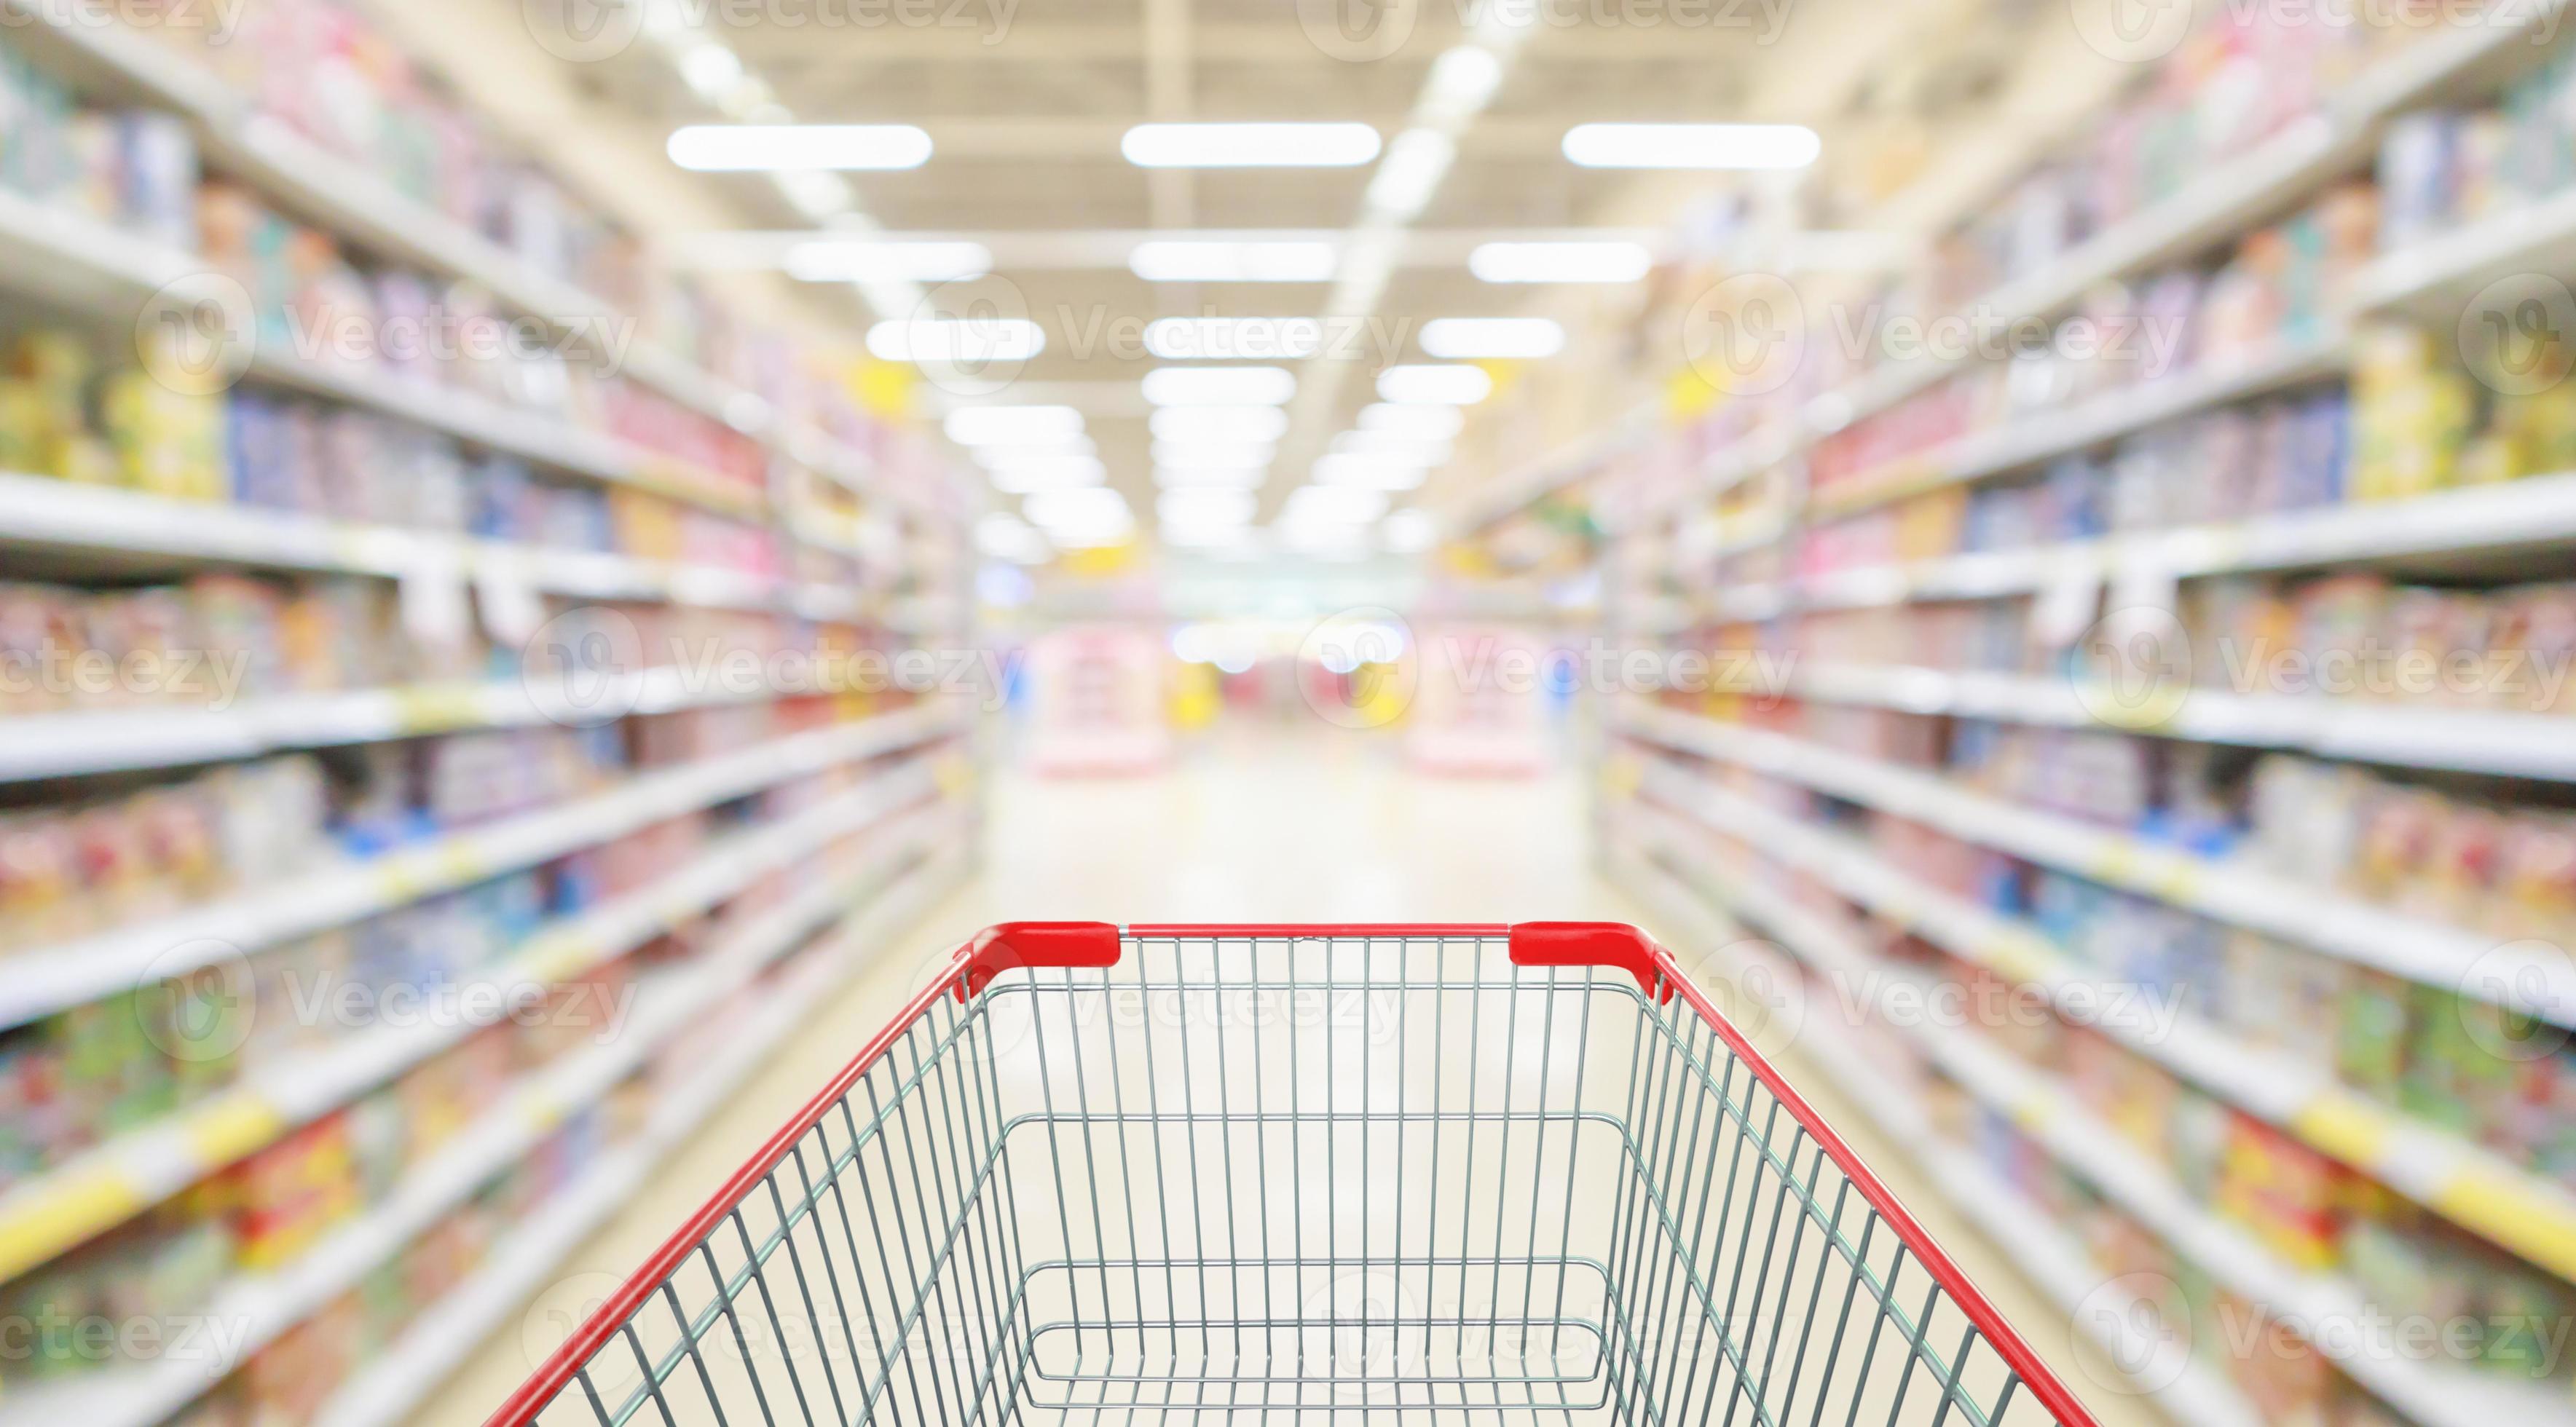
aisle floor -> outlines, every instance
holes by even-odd
[[[1043,780],[1003,771],[992,780],[982,872],[892,946],[804,1026],[633,1203],[565,1261],[549,1289],[500,1330],[414,1419],[414,1427],[476,1427],[578,1321],[856,1051],[922,981],[927,963],[972,931],[1001,920],[1071,918],[1119,921],[1506,921],[1544,919],[1652,920],[1595,874],[1590,851],[1588,792],[1572,771],[1526,780],[1439,780],[1406,772],[1383,741],[1327,731],[1299,739],[1220,739],[1191,752],[1168,774],[1133,779]],[[2013,1273],[1816,1074],[1802,1072],[1793,1052],[1782,1066],[2111,1427],[2163,1420],[2139,1399],[2107,1385],[2122,1381],[2087,1344],[2077,1346],[2065,1316]]]

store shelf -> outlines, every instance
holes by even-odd
[[[603,300],[544,272],[478,233],[392,187],[363,165],[319,146],[278,121],[256,113],[248,102],[191,61],[143,37],[37,0],[0,0],[16,25],[35,27],[71,60],[72,66],[123,92],[185,117],[195,126],[208,167],[246,180],[300,215],[398,260],[485,288],[507,307],[598,346],[599,333],[631,332],[634,322]],[[755,394],[716,377],[663,346],[638,339],[619,344],[620,371],[685,406],[766,443],[773,451],[858,493],[929,511],[931,504],[876,481],[873,459],[817,431],[787,424]]]
[[[409,1026],[381,1026],[255,1072],[238,1087],[192,1108],[126,1133],[0,1195],[0,1282],[5,1282],[102,1233],[503,1018],[533,990],[569,981],[709,911],[768,874],[784,869],[842,838],[937,795],[933,771],[909,765],[777,825],[738,836],[653,885],[535,933],[507,962],[442,993],[458,1014]]]
[[[1455,539],[1502,520],[1541,499],[1582,480],[1621,455],[1642,447],[1659,432],[1662,420],[1660,405],[1650,403],[1615,419],[1591,435],[1491,481],[1478,483],[1474,493],[1452,513],[1448,533]]]
[[[280,696],[220,709],[173,705],[12,716],[0,721],[0,783],[237,760],[275,752],[344,746],[464,731],[592,722],[608,709],[631,717],[780,697],[777,690],[709,687],[680,668],[665,668],[605,678],[576,697],[563,685],[515,682],[423,685],[335,694]]]
[[[246,505],[178,500],[127,490],[77,485],[35,476],[0,472],[0,544],[148,556],[184,562],[365,575],[388,579],[514,584],[519,588],[585,599],[675,603],[725,609],[788,610],[816,620],[857,620],[869,606],[856,592],[833,586],[789,585],[770,577],[705,566],[681,565],[611,554],[473,540],[451,535],[340,521]]]
[[[2576,540],[2576,473],[2558,473],[2497,485],[2457,489],[2403,501],[2340,504],[2227,524],[2199,526],[2006,552],[1966,554],[1915,562],[1841,570],[1789,583],[1738,586],[1710,598],[1711,613],[1720,620],[1762,620],[1791,608],[1834,609],[1885,607],[1915,602],[1980,600],[2034,594],[2073,579],[2099,584],[2125,568],[2150,569],[2180,578],[2517,551]]]
[[[302,936],[547,861],[667,819],[840,764],[860,761],[953,735],[964,726],[949,709],[927,706],[850,724],[810,731],[678,768],[645,774],[599,796],[531,813],[370,860],[332,865],[273,886],[63,945],[20,952],[0,960],[0,1027],[10,1026]]]
[[[2228,1381],[2192,1359],[2186,1346],[2150,1330],[2145,1300],[2105,1301],[2105,1272],[2088,1258],[2081,1243],[2054,1227],[2049,1216],[1965,1152],[1938,1138],[1920,1098],[1894,1084],[1873,1067],[1865,1050],[1835,1028],[1811,1023],[1800,1030],[1805,1062],[1827,1078],[1930,1178],[1957,1211],[1977,1227],[2079,1329],[2100,1342],[2113,1364],[2135,1364],[2135,1380],[2174,1420],[2198,1427],[2256,1427],[2261,1415]],[[1623,858],[1613,862],[1612,876],[1654,913],[1660,928],[1681,928],[1685,947],[1717,952],[1742,940],[1668,873],[1648,862]]]
[[[763,915],[720,949],[646,987],[623,1037],[558,1061],[533,1074],[405,1178],[395,1196],[336,1231],[282,1271],[241,1276],[222,1290],[202,1316],[241,1335],[222,1358],[178,1351],[154,1361],[16,1389],[0,1401],[0,1427],[51,1427],[70,1421],[89,1427],[153,1427],[206,1391],[250,1355],[351,1289],[581,1111],[649,1062],[654,1052],[801,944],[826,922],[849,915],[859,900],[917,915],[924,898],[877,892],[874,883],[917,847],[899,843],[871,858],[867,868],[818,886]],[[831,966],[846,967],[848,945],[870,943],[903,925],[892,916],[874,920],[865,913]],[[810,1009],[812,990],[793,978],[771,995],[791,1013]]]
[[[1881,504],[2044,464],[2061,456],[2081,452],[2176,418],[2279,391],[2343,372],[2349,360],[2350,335],[2340,327],[2327,336],[2284,344],[2236,360],[2217,362],[1958,438],[1924,455],[1908,458],[1818,491],[1810,505],[1821,516],[1839,516]]]
[[[2471,931],[2434,923],[2265,873],[2175,850],[2139,837],[1991,798],[1933,775],[1759,730],[1638,705],[1622,709],[1613,727],[1643,741],[1748,768],[1935,828],[1953,836],[2442,989],[2472,995],[2513,986],[2543,988],[2533,1009],[2565,1024],[2576,1019],[2576,965]]]
[[[2338,1084],[2332,1076],[2292,1057],[2244,1044],[2227,1031],[2176,1006],[2152,1007],[2145,988],[2092,975],[2036,929],[1918,881],[1885,861],[1863,843],[1818,831],[1670,766],[1650,766],[1640,774],[1640,789],[1660,805],[1822,882],[1852,902],[2012,981],[2044,991],[2061,1010],[2217,1096],[2370,1175],[2445,1217],[2571,1282],[2576,1282],[2576,1194],[2446,1130],[2413,1119]]]
[[[2576,274],[2576,190],[2508,209],[2490,217],[2375,260],[2352,281],[2352,302],[2363,310],[2397,309],[2416,303],[2466,298],[2478,287],[2511,276]],[[2455,311],[2444,315],[2456,321]]]
[[[540,413],[518,410],[476,394],[368,369],[321,362],[269,342],[254,343],[244,373],[248,378],[404,420],[495,452],[609,484],[626,485],[749,520],[761,517],[769,505],[763,493]],[[207,260],[140,240],[83,214],[0,190],[0,288],[125,327],[140,321],[160,288],[215,271]]]
[[[2295,1330],[2360,1383],[2425,1427],[2493,1427],[2493,1423],[2576,1424],[2576,1406],[2546,1386],[2518,1384],[2464,1367],[2442,1367],[2387,1350],[2389,1311],[2367,1303],[2353,1285],[2333,1275],[2304,1272],[2284,1263],[2254,1239],[2191,1200],[2166,1172],[2040,1073],[1967,1031],[1916,1030],[1911,1035],[1931,1060],[1970,1094],[2004,1114],[2039,1145],[2219,1282]],[[1773,890],[1741,879],[1716,895],[1731,909],[1783,938],[1793,953],[1851,986],[1875,987],[1882,998],[1904,984],[1904,972],[1877,962]]]
[[[2139,696],[2059,678],[1939,670],[1925,667],[1810,663],[1802,660],[1791,671],[1786,690],[1801,699],[2051,727],[2097,728],[2200,742],[2295,750],[2337,759],[2555,781],[2576,781],[2576,720],[2564,716],[2376,703],[2328,696],[2247,696],[2206,689],[2159,691]]]
[[[2038,270],[1997,287],[1948,317],[1995,330],[2019,321],[2056,316],[2098,284],[2179,262],[2278,213],[2304,193],[2366,161],[2383,123],[2411,106],[2445,96],[2554,34],[2558,20],[2542,5],[2418,42],[2355,79],[2329,110],[2293,123],[2245,152],[2217,164],[2191,186],[2095,235]],[[1826,436],[1892,407],[1968,364],[1928,357],[1884,364],[1813,400],[1780,430],[1766,431],[1707,458],[1702,482],[1651,504],[1650,517],[1739,483],[1759,471],[1801,455]],[[2362,285],[2372,304],[2384,305],[2429,283],[2407,263],[2382,263]],[[2547,252],[2545,233],[2529,227],[2520,243],[2496,231],[2486,235],[2490,244]],[[2464,248],[2449,244],[2419,260],[2444,268],[2467,261]],[[2576,215],[2551,212],[2535,221],[2576,223]],[[2500,256],[2483,260],[2502,272],[2513,260]],[[1899,470],[1886,478],[1896,484],[1913,473]]]
[[[804,1020],[889,940],[919,920],[963,874],[962,858],[935,858],[796,971],[708,1062],[663,1102],[637,1140],[605,1156],[489,1252],[486,1265],[453,1290],[324,1404],[315,1427],[396,1427],[497,1328],[546,1285],[547,1278],[638,1190],[695,1128],[726,1104],[731,1093]]]

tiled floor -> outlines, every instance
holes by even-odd
[[[1381,739],[1315,734],[1296,739],[1226,738],[1188,752],[1172,772],[1151,778],[1043,781],[1002,773],[993,781],[984,871],[778,1048],[772,1064],[605,1230],[571,1257],[554,1288],[494,1337],[417,1420],[421,1427],[475,1427],[577,1319],[837,1069],[926,976],[925,966],[973,929],[1006,919],[1080,918],[1119,921],[1507,921],[1537,919],[1646,919],[1592,872],[1586,792],[1571,772],[1523,781],[1442,781],[1408,773]],[[2139,1399],[2107,1387],[2118,1374],[2072,1348],[2067,1320],[1999,1263],[1998,1254],[1958,1220],[1815,1074],[1801,1074],[1793,1052],[1783,1066],[2109,1424],[2160,1420]]]

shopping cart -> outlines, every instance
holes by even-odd
[[[500,1410],[492,1427],[569,1424],[1107,1422],[1325,1417],[1682,1424],[2091,1423],[2086,1412],[1843,1144],[1646,936],[1617,924],[1255,926],[1020,923],[981,934]]]

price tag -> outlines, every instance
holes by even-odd
[[[423,644],[446,648],[462,646],[470,636],[472,616],[464,568],[455,548],[425,541],[407,560],[399,577],[400,613],[405,632]]]
[[[546,612],[541,598],[513,561],[489,560],[480,563],[475,575],[475,590],[485,626],[497,642],[521,648],[534,640],[546,622]]]
[[[2029,633],[2034,642],[2049,650],[2063,650],[2075,643],[2094,620],[2103,580],[2096,559],[2088,552],[2062,560],[2043,583],[2032,606]]]

